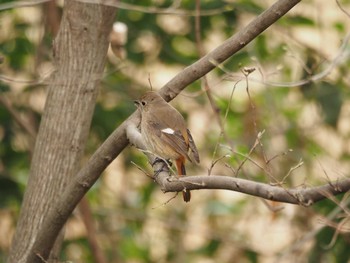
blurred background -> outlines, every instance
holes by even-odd
[[[309,0],[302,1],[290,12],[238,53],[207,75],[205,80],[195,81],[171,103],[185,116],[202,159],[200,165],[187,164],[188,175],[226,175],[277,185],[287,188],[316,186],[348,176],[350,165],[350,59],[350,0],[329,1]],[[73,262],[204,262],[350,262],[348,194],[307,207],[272,202],[235,192],[219,190],[192,191],[192,201],[187,204],[172,193],[164,193],[145,173],[153,172],[144,155],[130,146],[112,163],[68,221],[61,258]],[[220,0],[192,1],[143,0],[120,2],[111,39],[112,43],[96,107],[85,155],[86,161],[108,135],[136,109],[132,101],[151,88],[158,90],[184,68],[215,48],[226,39],[240,30],[274,2],[269,0]],[[52,42],[59,28],[63,2],[50,1],[24,7],[21,1],[1,1],[0,6],[0,207],[0,262],[5,262],[15,228],[28,175],[35,137],[45,101],[47,80],[53,70]]]

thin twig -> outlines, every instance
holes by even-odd
[[[179,192],[175,192],[173,196],[171,197],[165,202],[155,207],[152,207],[152,209],[156,209],[158,208],[166,205],[176,198],[178,196]]]
[[[268,164],[274,160],[274,159],[287,155],[288,153],[293,151],[292,149],[288,149],[288,150],[281,153],[275,155],[269,159],[268,159],[266,164]]]
[[[85,196],[79,204],[79,210],[84,223],[86,229],[87,237],[90,247],[92,251],[92,255],[94,259],[94,262],[99,263],[107,263],[107,260],[101,248],[97,239],[97,233],[96,228],[94,222],[94,220],[88,200]]]
[[[153,89],[153,86],[152,85],[150,73],[148,73],[148,81],[152,92]]]
[[[304,163],[302,160],[303,159],[300,159],[298,164],[290,168],[288,172],[283,178],[281,181],[281,184],[284,184],[286,179],[287,179],[292,172],[301,167]]]
[[[134,165],[134,166],[148,177],[152,179],[153,181],[155,178],[155,177],[145,171],[145,169],[144,169],[140,166],[134,162],[132,161],[131,160],[131,164]]]
[[[249,87],[249,82],[248,78],[251,73],[255,71],[255,68],[251,68],[247,69],[245,67],[242,71],[243,75],[244,73],[246,84],[246,90],[250,104],[252,111],[253,119],[253,123],[254,129],[256,136],[256,143],[260,146],[265,164],[268,164],[268,159],[262,143],[261,141],[261,137],[258,132],[256,119],[257,117],[255,104],[254,104],[250,94]],[[271,172],[269,168],[269,165],[267,165],[268,172],[267,174],[271,175]]]
[[[340,4],[339,0],[336,0],[336,2],[338,6],[344,14],[346,14],[350,19],[350,13],[347,12],[347,10],[345,10],[343,6]]]
[[[250,157],[250,156],[258,145],[259,145],[259,139],[257,138],[256,139],[254,144],[249,151],[248,155],[246,156]],[[240,164],[237,169],[237,173],[238,173],[248,159],[246,157]],[[260,135],[261,137],[264,132],[263,130],[263,132],[259,133],[257,137],[259,137]]]
[[[208,175],[210,175],[212,171],[212,170],[216,164],[220,161],[225,158],[230,157],[230,155],[225,155],[221,156],[218,158],[212,161],[212,162],[209,168],[208,169]]]

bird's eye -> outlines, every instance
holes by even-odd
[[[145,101],[141,101],[141,103],[144,107],[146,104],[146,102]]]

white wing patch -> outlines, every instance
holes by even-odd
[[[175,132],[173,129],[169,128],[164,128],[166,129],[162,129],[161,132],[169,134],[174,134]]]

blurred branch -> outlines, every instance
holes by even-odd
[[[299,251],[304,248],[308,243],[312,241],[319,232],[323,229],[325,225],[323,224],[316,224],[314,229],[311,231],[307,233],[302,237],[297,239],[295,243],[289,246],[278,256],[276,261],[274,262],[281,262],[285,259],[289,259],[291,258],[294,251]],[[340,206],[336,206],[324,219],[325,220],[331,221],[336,219],[339,217],[339,213],[344,209]],[[350,203],[350,198],[344,199],[346,198],[343,198],[342,205],[347,207]]]
[[[100,247],[98,241],[96,228],[94,224],[94,220],[90,207],[88,200],[85,196],[79,204],[79,210],[81,214],[83,221],[87,231],[87,236],[89,244],[92,250],[91,252],[94,259],[94,262],[99,263],[107,263],[107,260]]]
[[[267,81],[251,77],[248,77],[248,80],[251,81],[264,84],[264,85],[272,87],[286,87],[290,88],[295,87],[299,87],[306,84],[319,81],[324,79],[337,67],[348,61],[350,57],[350,51],[349,47],[350,37],[350,31],[344,37],[344,39],[335,56],[323,70],[316,74],[312,75],[308,78],[303,79],[291,82],[281,82]],[[232,74],[231,72],[221,65],[216,64],[222,71],[226,73],[225,79],[238,81],[242,79],[241,75],[236,74]]]
[[[36,132],[35,127],[34,127],[26,120],[25,120],[20,116],[19,112],[15,109],[10,101],[6,96],[2,94],[2,96],[0,96],[0,102],[7,110],[13,117],[16,122],[30,135],[33,140],[34,141],[36,137]]]
[[[346,11],[346,9],[340,4],[339,0],[336,0],[336,2],[341,11],[350,18],[350,13]]]
[[[125,10],[153,14],[168,14],[186,16],[196,16],[196,10],[187,10],[178,8],[177,4],[172,3],[170,7],[166,8],[162,8],[151,6],[144,6],[131,4],[117,0],[101,0],[97,2],[96,0],[77,0],[83,3],[97,4],[97,3],[102,5],[114,7]],[[0,5],[0,11],[10,9],[24,7],[32,6],[52,1],[53,0],[30,0],[26,1],[19,1],[1,4]],[[224,12],[232,11],[233,7],[227,4],[220,8],[202,10],[199,16],[208,16],[220,14]]]
[[[61,19],[57,5],[55,0],[51,0],[47,2],[46,2],[43,7],[43,15],[44,15],[47,22],[45,25],[49,30],[49,31],[54,37],[56,36],[58,32]]]
[[[136,5],[116,0],[103,0],[99,2],[104,5],[117,7],[119,9],[139,12],[153,14],[166,14],[186,16],[197,16],[196,10],[187,10],[178,8],[178,5],[170,2],[171,6],[167,8],[162,8],[151,6],[146,6]],[[206,10],[202,10],[200,16],[208,16],[220,14],[224,12],[232,11],[233,7],[229,5],[226,5],[220,8]],[[96,3],[96,0],[79,0],[80,2],[91,3]]]
[[[52,0],[29,0],[27,1],[14,1],[6,3],[0,4],[0,11],[4,10],[17,8],[24,7],[32,6],[44,3]]]

